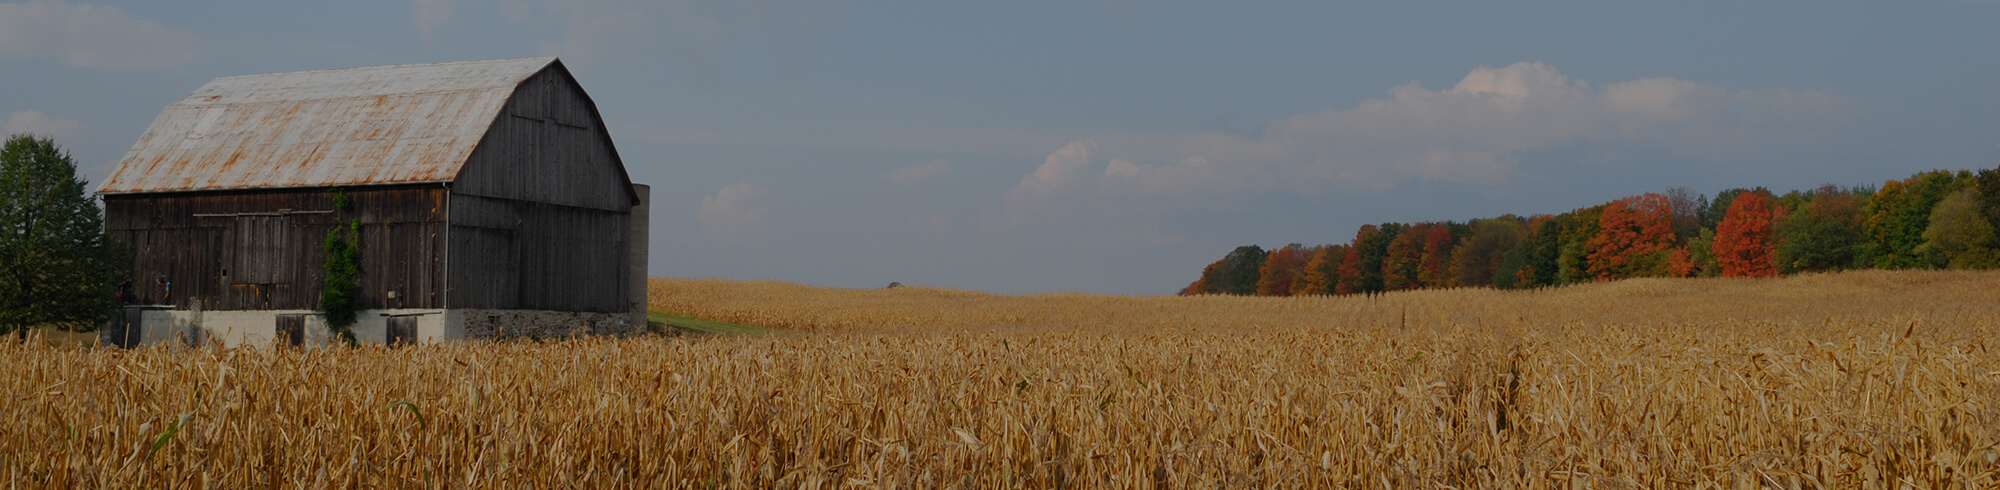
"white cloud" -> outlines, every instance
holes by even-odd
[[[0,136],[9,136],[26,133],[53,139],[60,145],[73,144],[81,135],[84,129],[84,124],[76,120],[53,117],[38,111],[26,110],[11,113],[0,126]]]
[[[741,183],[722,188],[716,195],[703,198],[697,217],[705,234],[722,241],[733,241],[746,239],[763,230],[766,209],[756,206],[754,202],[765,193],[765,189]]]
[[[1413,83],[1392,89],[1390,98],[1365,100],[1354,108],[1299,115],[1269,126],[1259,138],[1219,134],[1190,135],[1183,140],[1183,151],[1225,166],[1227,171],[1254,181],[1260,187],[1314,194],[1329,190],[1380,190],[1411,180],[1441,181],[1497,188],[1511,184],[1524,153],[1559,148],[1580,143],[1649,147],[1700,158],[1727,159],[1727,151],[1770,142],[1769,138],[1788,133],[1798,136],[1824,128],[1823,122],[1847,116],[1850,105],[1845,98],[1825,93],[1776,90],[1731,92],[1717,85],[1666,78],[1647,78],[1595,87],[1572,79],[1545,64],[1523,62],[1499,68],[1475,68],[1451,89],[1434,91]]]
[[[1095,140],[1075,141],[1053,152],[1004,197],[1004,210],[1014,224],[1033,219],[1084,230],[1112,227],[1138,228],[1161,215],[1260,193],[1289,192],[1307,196],[1334,194],[1371,195],[1410,182],[1441,182],[1504,194],[1521,176],[1524,159],[1567,148],[1585,147],[1673,154],[1684,159],[1722,164],[1778,164],[1772,154],[1825,152],[1839,142],[1841,121],[1857,120],[1848,98],[1821,92],[1776,89],[1731,91],[1718,85],[1667,78],[1645,78],[1594,87],[1541,63],[1517,63],[1503,67],[1474,69],[1448,90],[1431,90],[1414,83],[1392,88],[1388,98],[1366,100],[1349,109],[1301,114],[1269,125],[1259,136],[1211,133],[1185,135],[1178,139],[1179,162],[1171,165],[1150,165],[1114,155],[1104,155]],[[1616,160],[1578,161],[1577,165],[1622,165]],[[1811,157],[1790,156],[1792,161],[1809,161]]]
[[[138,71],[173,67],[193,61],[200,56],[200,42],[196,35],[186,30],[170,29],[148,20],[135,18],[115,7],[104,7],[82,4],[72,5],[57,1],[37,1],[25,3],[0,4],[0,56],[54,58],[69,66],[112,71]]]
[[[891,182],[902,185],[910,185],[929,177],[948,171],[952,166],[951,162],[944,160],[936,160],[928,162],[902,167],[890,172],[887,176]]]

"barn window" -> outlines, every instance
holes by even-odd
[[[296,255],[290,242],[291,230],[288,218],[283,216],[239,216],[236,222],[235,236],[236,240],[234,275],[229,276],[232,284],[287,284],[292,282],[291,271]]]

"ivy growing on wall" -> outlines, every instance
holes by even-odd
[[[336,226],[328,235],[323,245],[325,278],[320,297],[319,310],[325,318],[328,328],[340,338],[350,344],[354,341],[351,327],[356,323],[359,309],[357,303],[361,224],[357,218],[344,226]]]

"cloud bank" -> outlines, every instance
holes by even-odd
[[[1289,192],[1304,196],[1380,193],[1410,182],[1438,182],[1503,192],[1521,176],[1523,160],[1539,153],[1580,146],[1664,151],[1683,158],[1716,163],[1735,163],[1772,148],[1795,149],[1836,138],[1828,122],[1853,119],[1853,101],[1824,92],[1784,90],[1730,90],[1715,84],[1665,78],[1645,78],[1594,87],[1537,61],[1473,69],[1450,89],[1429,90],[1413,82],[1390,90],[1389,98],[1367,100],[1350,109],[1301,114],[1269,125],[1259,136],[1196,133],[1178,138],[1179,161],[1170,165],[1148,165],[1103,155],[1095,141],[1076,141],[1057,150],[1004,197],[1008,216],[1016,221],[1081,213],[1125,219],[1199,203],[1204,199],[1247,192]]]
[[[0,5],[0,56],[56,59],[68,66],[109,71],[140,71],[176,67],[198,59],[200,55],[200,42],[196,35],[186,30],[170,29],[148,20],[135,18],[117,8],[43,1]]]

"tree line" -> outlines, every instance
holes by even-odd
[[[1532,288],[1640,277],[1772,277],[1788,274],[1856,269],[2000,269],[2000,168],[1975,171],[1933,170],[1886,182],[1880,188],[1827,186],[1778,195],[1762,187],[1729,189],[1710,197],[1675,187],[1552,215],[1493,217],[1464,222],[1390,223],[1363,226],[1349,243],[1307,247],[1296,243],[1268,251],[1254,244],[1237,247],[1202,271],[1200,278],[1181,291],[1181,295],[1215,294],[1276,296],[1364,294],[1390,291],[1458,287]]]

